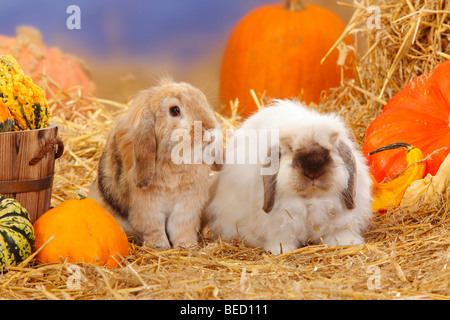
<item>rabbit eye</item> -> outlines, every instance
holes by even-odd
[[[181,111],[179,107],[177,106],[171,106],[169,110],[170,114],[172,117],[176,117],[180,115],[181,113]]]
[[[289,147],[289,150],[292,154],[293,152],[293,148],[291,147]]]

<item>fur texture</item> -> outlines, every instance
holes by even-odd
[[[117,123],[109,136],[98,166],[98,175],[91,187],[88,197],[95,199],[106,209],[116,217],[129,237],[137,242],[160,249],[175,247],[187,247],[197,244],[197,236],[199,229],[201,210],[207,196],[208,181],[210,166],[204,163],[196,164],[175,164],[172,158],[172,150],[180,141],[173,141],[172,132],[180,128],[189,134],[194,144],[194,121],[201,121],[203,133],[218,127],[213,111],[202,92],[186,83],[176,83],[169,79],[164,79],[156,86],[141,92],[134,98],[128,111]]]
[[[226,240],[239,239],[252,246],[261,247],[275,254],[296,249],[309,243],[318,244],[324,243],[331,246],[358,244],[363,243],[362,233],[366,227],[372,214],[371,207],[371,182],[365,160],[357,150],[343,121],[337,116],[333,114],[324,115],[308,109],[296,101],[276,100],[270,106],[261,110],[246,120],[230,142],[236,153],[248,153],[250,145],[235,143],[240,130],[271,129],[279,130],[279,139],[273,141],[259,134],[259,139],[268,141],[267,150],[278,150],[279,167],[277,172],[269,175],[261,175],[261,167],[268,167],[268,159],[263,159],[255,164],[237,164],[229,163],[228,158],[221,171],[215,174],[211,182],[208,202],[204,209],[205,220],[213,234]]]

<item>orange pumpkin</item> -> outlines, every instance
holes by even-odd
[[[304,5],[298,0],[287,0],[285,5],[280,4],[260,7],[251,12],[240,21],[233,31],[229,39],[225,50],[221,68],[220,83],[220,92],[221,102],[226,105],[224,113],[229,113],[229,101],[238,98],[242,116],[247,117],[257,109],[256,105],[250,93],[252,88],[258,96],[264,94],[269,98],[290,98],[297,97],[303,92],[301,100],[307,103],[313,102],[318,103],[322,91],[339,86],[341,81],[341,68],[336,64],[340,53],[335,49],[321,65],[321,61],[340,36],[346,27],[338,16],[326,9],[308,4]],[[349,67],[353,54],[348,54],[346,61],[346,76],[353,76],[353,70]],[[349,36],[345,43],[352,44],[352,40]]]
[[[79,88],[84,96],[94,91],[94,86],[85,68],[79,59],[74,56],[63,53],[57,48],[50,48],[45,46],[42,42],[42,37],[38,30],[31,27],[19,27],[17,30],[17,37],[8,37],[0,34],[0,55],[5,54],[9,54],[15,57],[25,74],[31,77],[34,83],[38,84],[45,89],[41,82],[42,77],[41,74],[46,74],[50,78],[62,89],[67,91],[70,89]],[[51,98],[52,93],[59,93],[59,89],[50,82],[48,88],[45,92],[47,99]]]
[[[120,260],[118,254],[125,256],[129,255],[128,241],[127,237],[117,220],[93,199],[86,198],[81,200],[74,199],[66,201],[42,215],[33,225],[36,239],[35,247],[37,251],[42,246],[53,236],[55,237],[49,242],[37,253],[36,258],[37,262],[42,263],[52,263],[64,261],[71,262],[82,262],[111,267],[116,266]]]
[[[450,151],[450,60],[437,66],[434,71],[422,75],[414,79],[402,90],[391,98],[384,107],[382,113],[369,125],[362,148],[362,152],[366,155],[371,151],[387,144],[397,142],[404,142],[413,145],[421,150],[425,157],[432,154],[426,161],[425,175],[430,174],[434,176]],[[377,181],[381,181],[385,178],[390,179],[406,167],[407,162],[402,151],[398,150],[391,151],[372,155],[368,160],[371,172]]]

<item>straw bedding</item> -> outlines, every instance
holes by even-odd
[[[445,194],[439,201],[426,205],[418,203],[414,207],[394,209],[381,216],[375,216],[369,229],[365,234],[366,245],[329,248],[323,245],[308,246],[289,253],[274,256],[260,249],[247,247],[240,243],[230,243],[205,239],[194,249],[161,251],[130,245],[130,256],[124,258],[118,268],[110,269],[84,264],[68,264],[38,265],[32,260],[0,276],[0,296],[5,299],[446,299],[450,298],[450,201]],[[348,122],[357,141],[361,143],[368,124],[382,109],[385,102],[415,76],[430,71],[439,63],[449,58],[450,8],[446,1],[421,1],[363,0],[354,2],[355,12],[344,34],[351,33],[358,39],[356,45],[361,58],[357,64],[357,80],[345,82],[316,106],[319,110],[339,112]],[[96,174],[95,169],[108,133],[118,115],[125,109],[126,105],[96,98],[80,97],[75,90],[57,94],[49,101],[55,111],[52,121],[60,125],[60,133],[66,148],[64,156],[57,161],[52,205],[55,206],[65,200],[85,195]],[[380,6],[380,29],[368,29],[366,22],[370,15],[365,8],[372,4]],[[235,114],[230,118],[219,117],[225,129],[239,126],[239,117]],[[67,103],[67,95],[72,97]]]

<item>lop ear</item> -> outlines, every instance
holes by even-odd
[[[276,187],[277,183],[277,178],[279,166],[280,154],[278,145],[271,148],[270,153],[266,161],[262,166],[263,167],[261,171],[263,183],[264,197],[263,206],[262,208],[265,213],[270,213],[274,206],[275,202]]]
[[[140,122],[134,133],[133,150],[134,174],[134,180],[137,187],[146,189],[149,186],[153,178],[156,168],[156,161],[157,145],[154,122],[155,122],[154,117],[146,117],[140,121]]]
[[[122,145],[122,156],[124,159],[124,165],[126,170],[133,170],[134,181],[137,187],[145,189],[149,186],[153,178],[155,172],[156,162],[157,144],[155,132],[155,114],[151,111],[150,100],[150,91],[146,90],[139,93],[131,104],[128,116],[123,119],[121,127],[117,133]]]
[[[223,166],[223,164],[219,164],[215,162],[211,165],[211,170],[214,171],[216,171],[217,172],[222,170]]]
[[[276,182],[277,178],[277,174],[273,175],[265,175],[263,176],[264,198],[263,206],[262,208],[265,213],[270,213],[274,206],[275,202]]]
[[[351,210],[355,208],[356,183],[356,161],[354,155],[350,146],[344,142],[339,141],[338,146],[338,151],[347,169],[349,176],[347,186],[343,191],[341,195],[345,205],[347,209]]]

